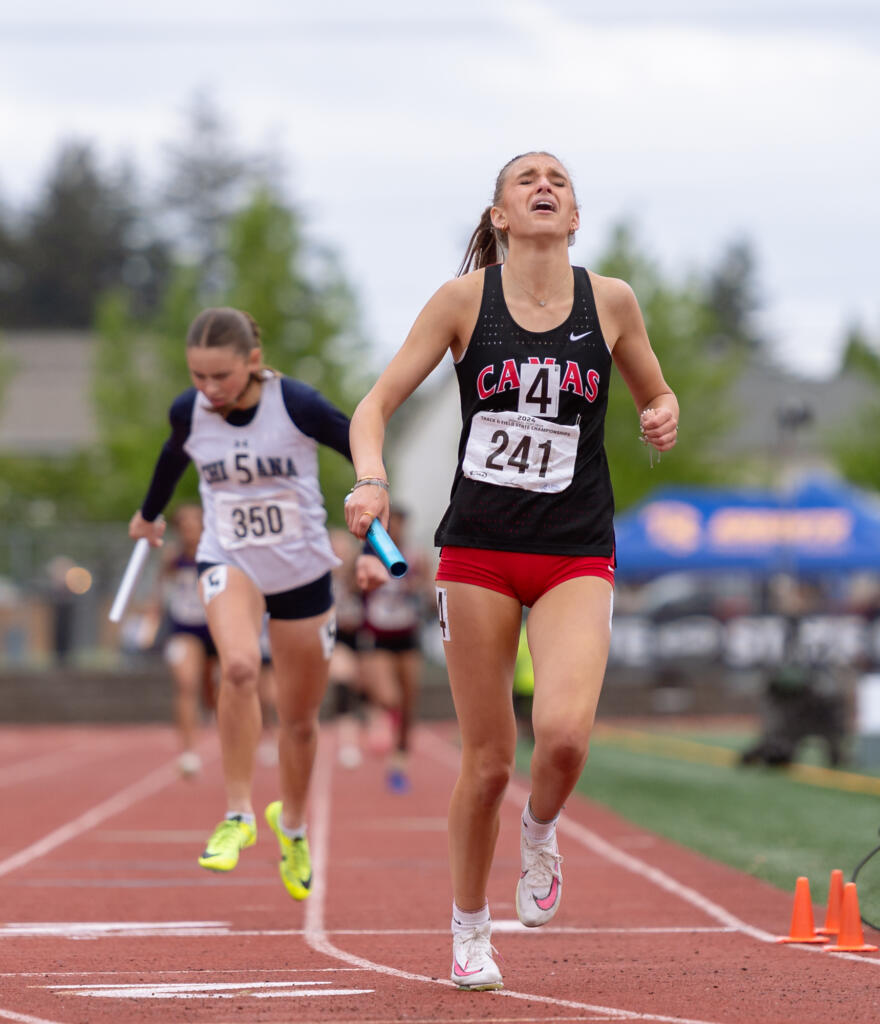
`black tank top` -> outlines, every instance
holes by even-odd
[[[462,419],[458,461],[449,506],[435,534],[435,544],[537,553],[614,558],[613,497],[603,439],[612,359],[601,330],[589,276],[584,268],[574,267],[574,301],[568,318],[559,326],[547,332],[531,332],[519,327],[508,311],[501,287],[501,264],[486,267],[480,314],[468,347],[455,367],[459,385]]]

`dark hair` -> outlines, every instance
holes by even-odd
[[[245,311],[229,307],[215,307],[205,309],[197,315],[187,331],[186,348],[228,347],[246,361],[251,352],[261,346],[261,334],[259,326],[251,315]],[[266,379],[278,376],[278,372],[262,363],[259,368],[250,373],[247,388],[253,382],[261,383]],[[221,409],[211,410],[225,417],[233,406],[229,405]]]
[[[231,347],[242,357],[247,358],[251,351],[261,344],[260,328],[249,313],[229,307],[217,307],[206,309],[199,313],[190,325],[187,335],[186,344],[187,348],[198,347]]]
[[[476,270],[502,261],[507,249],[506,233],[495,228],[491,221],[491,209],[500,202],[507,174],[513,164],[524,157],[541,155],[551,157],[562,165],[561,161],[548,151],[527,151],[512,158],[502,167],[496,179],[492,203],[484,209],[479,222],[470,239],[463,259],[456,276],[461,276],[471,270]]]

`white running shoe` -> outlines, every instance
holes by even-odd
[[[192,778],[198,774],[201,770],[202,764],[199,754],[193,751],[189,750],[181,753],[178,758],[178,770],[181,776],[188,779]]]
[[[355,769],[362,764],[363,758],[359,747],[353,744],[347,744],[339,747],[337,757],[339,764],[348,769]]]
[[[451,978],[455,984],[461,988],[477,991],[503,989],[502,976],[491,954],[496,951],[490,942],[491,924],[487,923],[469,930],[453,934],[453,960]]]
[[[552,837],[544,843],[532,843],[525,834],[521,832],[521,875],[516,888],[516,911],[520,922],[527,927],[536,927],[545,924],[555,915],[561,901],[562,881],[561,868],[562,858],[558,852],[555,828]]]

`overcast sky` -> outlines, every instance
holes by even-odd
[[[143,6],[103,0],[32,0],[0,9],[0,199],[13,206],[32,198],[62,139],[91,139],[103,164],[128,155],[149,178],[162,168],[162,145],[182,135],[185,113],[199,89],[213,97],[241,147],[276,150],[286,161],[288,194],[306,215],[310,236],[336,249],[361,301],[368,333],[389,356],[430,294],[454,271],[500,167],[513,154],[535,148],[550,149],[568,165],[578,191],[583,225],[571,258],[589,266],[605,244],[611,225],[625,217],[635,224],[646,250],[676,276],[713,265],[728,241],[750,239],[759,261],[767,331],[787,367],[818,376],[835,369],[842,332],[856,318],[880,336],[876,246],[880,233],[878,102],[880,98],[880,7],[875,0],[666,0],[615,0],[602,5],[585,0],[470,0],[301,3],[296,0],[154,0]]]

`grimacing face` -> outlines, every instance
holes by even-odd
[[[560,233],[567,236],[579,228],[579,215],[573,189],[568,174],[558,160],[546,154],[537,153],[523,156],[509,167],[505,175],[500,203],[492,208],[492,222],[499,230],[506,231],[517,237]]]

